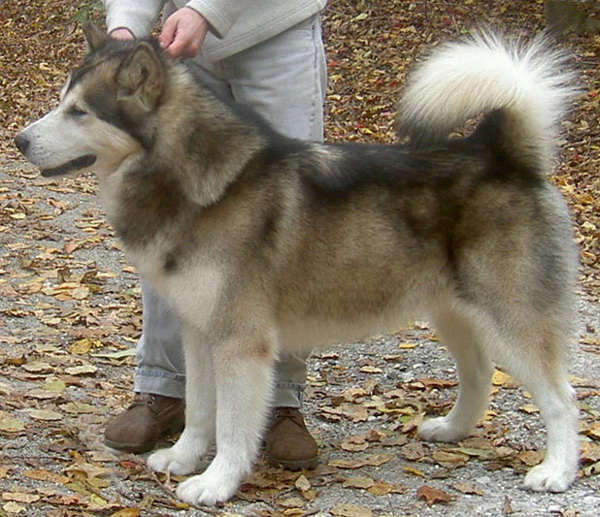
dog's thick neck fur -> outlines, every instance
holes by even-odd
[[[108,217],[127,247],[149,242],[158,232],[170,226],[169,221],[206,209],[221,200],[230,186],[265,147],[266,142],[274,132],[220,99],[208,88],[199,84],[183,63],[166,59],[154,41],[145,40],[121,44],[94,34],[87,37],[90,50],[82,65],[73,75],[74,81],[81,80],[88,70],[97,70],[99,65],[109,68],[114,84],[108,90],[114,93],[115,99],[107,99],[107,93],[102,93],[103,99],[91,102],[103,106],[114,105],[115,115],[103,115],[139,142],[139,148],[115,171],[97,171]],[[190,135],[187,139],[178,138],[182,134]],[[173,156],[179,157],[173,164]],[[178,131],[185,126],[186,132]]]

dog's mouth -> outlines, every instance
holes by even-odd
[[[54,168],[41,170],[41,175],[44,177],[50,177],[64,175],[70,172],[88,167],[92,165],[96,162],[96,156],[92,154],[88,154],[72,160]]]

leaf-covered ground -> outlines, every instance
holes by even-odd
[[[25,1],[0,4],[0,444],[0,515],[203,515],[208,513],[270,516],[463,515],[596,515],[600,513],[599,473],[600,469],[600,315],[597,305],[599,295],[600,159],[598,37],[567,36],[564,43],[573,53],[573,66],[578,70],[582,92],[564,129],[555,181],[571,205],[581,255],[582,326],[574,350],[574,380],[582,413],[583,459],[579,483],[565,495],[536,495],[519,489],[524,470],[539,461],[544,437],[535,405],[503,372],[496,373],[491,408],[473,438],[454,445],[427,444],[417,440],[414,430],[425,414],[447,412],[456,394],[454,367],[426,323],[419,323],[397,336],[379,337],[356,346],[339,346],[312,356],[306,402],[309,425],[321,444],[321,465],[315,472],[293,473],[268,468],[261,462],[233,502],[217,510],[191,510],[177,502],[172,492],[179,479],[156,475],[144,469],[144,457],[113,455],[100,444],[105,420],[128,404],[135,360],[132,350],[140,331],[139,291],[136,273],[123,257],[96,199],[97,187],[92,176],[46,183],[18,155],[11,141],[18,129],[53,106],[66,73],[82,54],[81,19],[88,17],[101,21],[100,2]],[[531,0],[488,2],[477,0],[419,2],[335,0],[327,10],[324,23],[329,69],[327,139],[393,142],[394,107],[407,70],[426,47],[467,32],[476,23],[526,37],[544,26],[542,2]]]

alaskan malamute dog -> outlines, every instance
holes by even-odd
[[[184,475],[194,473],[216,437],[217,455],[206,470],[179,485],[177,495],[191,504],[212,504],[232,498],[257,455],[269,410],[274,361],[280,350],[296,350],[397,330],[407,317],[424,313],[433,321],[458,364],[460,391],[451,413],[422,423],[419,436],[429,440],[457,441],[471,434],[487,406],[494,358],[524,384],[539,407],[548,430],[547,457],[524,478],[528,489],[564,492],[575,479],[578,467],[578,412],[562,359],[573,330],[577,259],[568,212],[557,190],[545,180],[552,163],[552,135],[571,91],[568,74],[559,71],[565,59],[541,40],[525,47],[507,44],[490,35],[438,47],[412,74],[400,106],[401,131],[411,139],[409,145],[315,144],[286,138],[241,108],[224,103],[194,79],[183,64],[166,59],[153,41],[115,42],[91,25],[85,29],[90,51],[62,91],[59,107],[18,134],[16,141],[23,154],[47,176],[94,170],[98,176],[105,209],[128,254],[141,273],[174,308],[182,321],[187,369],[186,428],[174,447],[153,453],[147,461],[152,469]],[[485,114],[473,134],[465,138],[448,138],[452,129],[478,113]]]

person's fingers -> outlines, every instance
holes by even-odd
[[[179,21],[176,12],[168,18],[165,21],[163,25],[162,30],[158,38],[160,44],[163,49],[167,49],[173,42],[175,40],[178,29],[178,25]]]
[[[188,43],[186,39],[176,34],[174,39],[164,50],[170,58],[174,58],[182,56],[183,57],[189,57],[187,54],[187,47]]]
[[[163,49],[169,57],[195,57],[199,51],[207,32],[208,26],[205,19],[197,12],[189,8],[183,8],[171,15],[165,22],[159,40]]]

